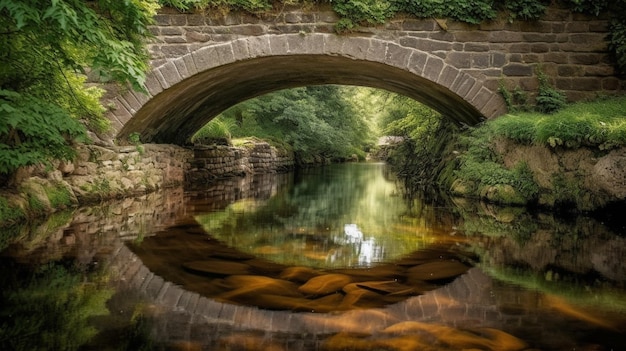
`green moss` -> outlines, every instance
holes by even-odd
[[[558,147],[576,148],[582,146],[594,147],[603,150],[626,146],[626,97],[616,97],[596,100],[592,102],[584,102],[573,104],[551,115],[527,112],[505,115],[486,124],[486,130],[494,136],[503,136],[524,144],[535,144]]]
[[[493,202],[509,204],[524,204],[536,201],[547,206],[571,206],[584,210],[603,205],[602,200],[585,191],[581,179],[559,175],[553,179],[551,189],[540,190],[527,164],[520,163],[511,168],[506,168],[501,157],[494,149],[493,140],[500,138],[506,138],[520,144],[532,144],[555,148],[577,148],[581,147],[594,148],[600,154],[608,149],[626,146],[626,97],[618,97],[589,102],[573,104],[553,114],[529,113],[509,114],[483,124],[460,137],[456,145],[458,150],[466,150],[453,162],[458,162],[458,167],[454,174],[454,179],[451,183],[453,192],[462,195],[483,198]]]
[[[53,209],[54,208],[61,208],[73,205],[72,204],[71,195],[68,189],[61,185],[57,185],[51,188],[45,188],[45,191],[48,198]]]
[[[41,215],[45,213],[45,205],[36,197],[30,194],[29,193],[28,198],[29,211],[36,216]]]
[[[26,216],[25,212],[19,207],[11,204],[9,202],[4,196],[0,196],[0,225],[7,223],[14,223],[23,220]]]

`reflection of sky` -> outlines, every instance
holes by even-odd
[[[344,227],[345,240],[346,244],[354,246],[357,250],[358,257],[357,258],[357,264],[360,266],[369,266],[376,262],[384,261],[384,256],[382,255],[383,251],[381,246],[377,245],[374,238],[370,238],[364,239],[362,233],[356,224],[345,224]],[[334,258],[333,256],[329,256],[329,260],[332,262]]]
[[[385,262],[421,248],[428,239],[421,220],[412,216],[405,201],[398,194],[396,184],[383,178],[383,164],[344,164],[317,169],[301,176],[292,188],[278,191],[277,195],[262,203],[247,200],[232,204],[223,212],[198,216],[198,220],[212,236],[233,247],[285,263],[320,267],[361,266],[370,266],[378,262]]]

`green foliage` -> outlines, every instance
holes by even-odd
[[[2,277],[2,291],[0,297],[3,308],[0,312],[0,347],[5,350],[77,350],[95,336],[97,331],[90,323],[91,317],[109,314],[105,304],[112,294],[112,290],[106,288],[103,282],[87,284],[83,282],[86,276],[95,277],[94,273],[86,274],[74,269],[64,267],[58,264],[48,264],[33,272],[20,271],[19,280],[15,277]]]
[[[16,206],[12,206],[6,198],[0,195],[0,224],[10,224],[18,222],[25,218],[26,215],[22,209]]]
[[[204,9],[218,9],[222,10],[235,9],[242,9],[252,13],[266,11],[272,8],[272,2],[268,0],[160,0],[159,2],[164,5],[176,8],[180,10],[185,11],[193,8]]]
[[[217,140],[224,139],[230,139],[232,136],[230,130],[236,127],[236,124],[234,120],[225,118],[220,116],[214,119],[208,123],[199,130],[192,136],[191,141],[197,143],[209,144]]]
[[[601,150],[606,150],[626,145],[626,97],[617,97],[619,98],[604,99],[598,101],[573,104],[552,115],[547,115],[539,113],[525,113],[505,115],[488,123],[489,128],[495,136],[503,136],[521,143],[547,145],[554,147],[560,146],[572,148],[583,146],[596,147]]]
[[[512,112],[519,111],[527,111],[531,109],[531,107],[528,102],[528,94],[520,86],[516,86],[513,91],[509,91],[505,86],[503,81],[500,81],[498,91],[504,99],[507,106],[508,110]]]
[[[98,103],[103,91],[97,88],[86,88],[84,84],[87,67],[105,79],[129,84],[135,89],[144,90],[144,72],[147,68],[148,54],[144,46],[144,38],[150,34],[148,27],[158,7],[156,0],[119,1],[113,0],[103,0],[96,2],[69,0],[46,1],[30,0],[17,1],[0,0],[0,57],[0,104],[3,114],[8,113],[10,121],[0,120],[0,173],[10,173],[20,166],[45,162],[53,158],[70,158],[71,143],[80,139],[84,140],[86,126],[97,132],[107,130],[108,122],[103,117],[104,108]]]
[[[539,112],[549,114],[556,112],[565,106],[566,102],[566,98],[564,94],[551,86],[547,76],[541,69],[537,69],[537,75],[539,82],[539,89],[536,98],[536,107]]]
[[[609,48],[612,53],[617,66],[619,70],[622,74],[626,74],[626,15],[623,15],[623,17],[613,19],[610,23]]]
[[[354,28],[358,25],[375,25],[384,23],[395,14],[395,8],[393,4],[386,0],[337,0],[332,2],[334,11],[342,17],[336,27],[339,32],[345,31]]]
[[[461,139],[460,148],[468,150],[459,156],[459,166],[454,176],[465,184],[472,184],[473,188],[469,190],[469,194],[478,197],[487,197],[485,193],[493,189],[499,192],[497,198],[498,202],[514,204],[522,204],[534,200],[538,194],[539,189],[529,168],[525,163],[520,163],[509,169],[505,167],[497,154],[492,149],[491,142],[497,134],[492,125],[488,124],[475,129]],[[498,186],[509,185],[515,192],[509,194]]]
[[[356,88],[335,86],[313,86],[284,90],[265,95],[234,106],[218,117],[214,127],[210,121],[199,133],[209,133],[213,127],[220,133],[224,133],[226,128],[232,137],[238,138],[254,136],[282,146],[287,145],[293,150],[298,160],[305,160],[315,156],[340,159],[348,158],[358,150],[362,150],[372,142],[372,136],[367,123],[364,118],[355,112],[355,106],[350,102]],[[195,139],[200,137],[196,134]]]
[[[528,21],[539,20],[552,1],[546,0],[387,0],[336,0],[330,1],[334,10],[340,17],[336,25],[337,32],[350,32],[362,25],[377,25],[382,24],[399,13],[408,13],[420,18],[449,18],[463,22],[476,24],[495,19],[499,12],[504,12],[508,17],[509,21],[523,20]],[[626,73],[626,18],[626,0],[611,1],[607,0],[564,0],[559,2],[572,11],[597,16],[605,12],[611,15],[611,21],[609,41],[611,50],[617,62],[618,68],[622,73]],[[161,4],[177,8],[183,12],[192,8],[203,9],[218,9],[225,11],[232,9],[241,9],[254,13],[270,10],[273,4],[268,0],[160,0]],[[288,4],[318,2],[323,4],[327,0],[279,0],[283,5]]]
[[[467,193],[479,197],[485,197],[490,190],[500,191],[499,196],[505,193],[498,186],[509,185],[527,202],[536,200],[539,189],[528,166],[522,163],[510,168],[504,167],[504,162],[493,150],[492,140],[500,138],[507,138],[522,144],[534,144],[555,147],[575,148],[580,147],[595,147],[601,150],[605,150],[626,145],[626,97],[621,97],[591,102],[573,104],[551,115],[532,113],[509,114],[488,122],[480,126],[461,138],[458,148],[466,151],[459,156],[459,166],[455,174],[456,180],[464,186]],[[558,205],[569,203],[581,208],[590,207],[584,203],[592,200],[586,199],[581,186],[571,179],[559,178],[553,180],[552,192],[553,202]]]
[[[71,159],[74,155],[74,151],[71,146],[72,141],[86,141],[85,128],[65,110],[56,105],[27,94],[21,94],[12,91],[0,90],[0,112],[4,116],[0,121],[0,173],[10,173],[19,167],[49,161],[53,159]]]
[[[404,137],[404,141],[395,147],[391,153],[389,163],[393,165],[394,170],[403,180],[407,188],[411,190],[427,190],[435,184],[440,176],[448,172],[445,172],[449,143],[457,131],[456,127],[437,112],[414,100],[407,97],[391,94],[385,109],[386,113],[380,121],[383,135]]]
[[[135,132],[132,132],[128,137],[129,142],[136,147],[137,152],[141,155],[143,155],[145,151],[145,149],[141,143],[141,138],[139,133]]]
[[[599,15],[601,11],[603,11],[607,9],[610,2],[609,0],[567,0],[573,10],[577,12],[586,13],[595,15]],[[616,1],[613,0],[613,2],[620,2],[620,0]]]
[[[46,194],[50,202],[52,208],[63,208],[71,205],[72,204],[70,191],[65,187],[61,185],[56,186],[51,188],[45,188]]]
[[[536,70],[539,84],[534,107],[529,104],[527,93],[517,85],[512,92],[507,89],[503,81],[500,81],[498,91],[503,97],[510,112],[529,111],[533,109],[541,113],[548,114],[554,113],[558,111],[566,105],[566,98],[565,94],[557,90],[550,84],[548,76],[538,67]]]
[[[536,20],[540,18],[545,12],[546,8],[550,3],[550,1],[534,0],[505,0],[504,3],[504,7],[508,14],[510,21],[519,20]]]
[[[489,0],[435,0],[431,1],[417,0],[397,0],[396,5],[398,10],[409,13],[421,18],[428,18],[432,17],[439,18],[449,18],[468,23],[479,23],[490,19],[494,19],[497,15],[497,11],[494,7],[493,1]]]

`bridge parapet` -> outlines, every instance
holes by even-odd
[[[392,42],[438,56],[446,63],[479,79],[486,79],[485,87],[496,91],[501,78],[510,89],[517,86],[530,92],[536,91],[538,84],[534,70],[535,66],[540,65],[545,73],[552,78],[556,88],[563,90],[572,101],[593,97],[599,92],[613,93],[624,89],[625,81],[618,77],[608,51],[608,19],[600,17],[591,17],[572,13],[568,10],[551,7],[540,21],[529,22],[519,21],[511,23],[504,18],[480,25],[472,25],[458,22],[400,17],[394,19],[382,26],[363,28],[346,35],[352,38],[373,38]],[[329,7],[317,7],[309,10],[294,9],[267,13],[257,17],[246,13],[211,14],[207,15],[196,13],[182,14],[172,9],[166,9],[157,16],[157,25],[152,28],[156,39],[150,47],[155,67],[167,60],[193,52],[200,47],[220,42],[226,42],[245,37],[284,34],[334,33],[334,27],[339,18]]]
[[[143,141],[184,144],[194,132],[219,113],[237,103],[275,90],[305,85],[326,84],[361,85],[390,90],[419,100],[459,123],[474,124],[485,118],[497,117],[508,110],[497,90],[502,83],[509,91],[517,87],[529,93],[531,100],[538,87],[537,66],[550,78],[553,85],[566,93],[569,100],[576,101],[604,94],[615,94],[624,90],[626,82],[618,76],[610,59],[606,37],[608,20],[574,15],[565,10],[551,8],[543,19],[532,23],[501,20],[479,25],[470,25],[451,21],[398,17],[379,27],[363,28],[350,34],[338,35],[333,32],[338,18],[329,8],[320,7],[306,10],[294,8],[256,16],[235,12],[224,14],[179,13],[172,9],[165,9],[157,17],[157,24],[151,28],[155,38],[149,47],[152,57],[152,69],[147,78],[148,95],[131,92],[113,98],[111,116],[117,140],[125,140],[132,133],[140,133]]]

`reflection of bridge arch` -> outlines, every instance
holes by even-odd
[[[112,259],[112,268],[118,272],[120,281],[124,282],[125,287],[139,293],[157,306],[162,314],[172,313],[185,320],[186,327],[196,324],[217,327],[222,326],[238,330],[252,330],[274,333],[325,335],[342,332],[367,333],[374,333],[404,321],[418,321],[457,325],[465,321],[476,327],[477,322],[483,326],[491,325],[485,317],[489,311],[493,312],[495,308],[485,303],[490,297],[491,280],[479,270],[474,268],[444,287],[429,292],[383,308],[355,310],[333,314],[329,314],[263,310],[255,307],[233,305],[214,301],[169,282],[151,272],[132,251],[122,244]]]
[[[222,111],[247,99],[280,89],[314,84],[339,84],[375,87],[403,94],[422,102],[460,123],[475,124],[485,117],[494,117],[506,112],[505,102],[498,94],[485,87],[482,79],[466,73],[434,54],[381,39],[357,37],[344,37],[331,34],[310,33],[269,35],[241,38],[226,42],[201,47],[177,58],[167,61],[150,72],[147,79],[148,96],[131,91],[113,100],[117,106],[110,114],[118,139],[124,140],[132,133],[140,133],[143,141],[182,144],[199,128]]]

